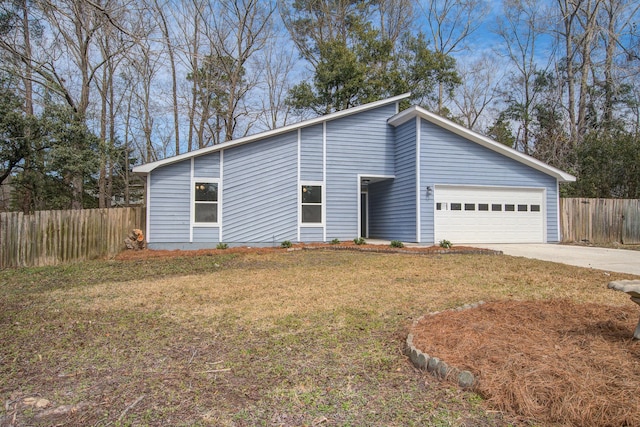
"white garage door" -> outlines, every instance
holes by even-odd
[[[543,189],[463,186],[435,186],[434,196],[435,200],[435,243],[445,239],[455,244],[464,243],[541,243],[545,241],[545,209]]]

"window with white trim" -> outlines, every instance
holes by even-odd
[[[322,185],[301,185],[301,222],[304,224],[322,224]]]
[[[219,205],[218,200],[218,182],[214,182],[209,180],[202,180],[196,179],[194,183],[194,224],[218,224],[218,211]]]

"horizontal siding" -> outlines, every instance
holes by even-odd
[[[224,155],[223,198],[222,208],[223,212],[223,232],[222,241],[230,243],[238,242],[269,243],[297,239],[297,133],[296,131],[254,143],[226,149]]]
[[[434,242],[434,206],[433,193],[427,198],[426,187],[439,184],[478,185],[514,187],[538,187],[547,189],[546,207],[547,211],[547,241],[552,242],[558,241],[557,212],[557,190],[555,178],[534,169],[428,122],[423,120],[421,124],[421,184],[422,230],[423,242]]]
[[[415,120],[411,120],[395,129],[396,136],[395,153],[395,179],[372,184],[369,189],[369,237],[391,240],[416,241],[416,143]]]
[[[220,178],[220,152],[215,152],[206,155],[200,156],[194,158],[194,176],[202,178]]]
[[[151,173],[150,201],[149,214],[149,232],[148,241],[153,242],[188,242],[190,235],[190,196],[191,174],[191,160],[186,160],[181,162],[168,165],[158,168]]]
[[[300,160],[300,178],[304,181],[323,181],[323,128],[322,123],[308,128],[301,129]]]
[[[300,241],[309,243],[313,242],[322,242],[324,237],[323,234],[323,227],[301,227],[300,232]]]
[[[215,247],[219,241],[219,227],[200,227],[194,226],[193,231],[193,243],[210,243],[209,247]]]
[[[326,186],[327,238],[352,239],[359,235],[357,209],[360,191],[357,175],[393,175],[395,154],[393,141],[394,135],[393,128],[387,124],[387,119],[395,113],[395,105],[389,105],[332,121],[327,123],[327,171]]]

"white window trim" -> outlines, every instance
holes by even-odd
[[[298,191],[298,198],[299,202],[298,207],[298,221],[299,227],[303,227],[308,228],[317,227],[317,228],[325,226],[326,219],[325,214],[326,198],[326,194],[324,182],[320,181],[300,181],[297,191]],[[303,186],[320,186],[321,190],[322,202],[320,203],[321,207],[321,222],[315,223],[302,222],[302,207],[303,205],[301,193]]]
[[[152,242],[151,235],[150,230],[151,232],[151,189],[152,191],[151,182],[151,174],[148,174],[146,178],[146,189],[145,187],[146,195],[146,231],[145,229],[146,236],[146,240],[147,244]]]
[[[216,227],[220,226],[221,200],[220,194],[221,192],[221,186],[219,178],[215,178],[203,177],[204,178],[193,177],[191,183],[191,193],[190,197],[191,203],[191,227]],[[196,222],[195,219],[195,187],[196,183],[216,183],[218,186],[217,214],[218,222]]]

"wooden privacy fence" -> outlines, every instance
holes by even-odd
[[[560,206],[561,230],[564,242],[586,242],[598,244],[618,242],[625,244],[640,244],[640,199],[610,199],[588,198],[566,198],[561,200]]]
[[[98,209],[51,211],[39,211],[29,215],[18,212],[0,213],[0,268],[31,266],[42,266],[114,256],[124,248],[124,240],[133,228],[145,229],[145,207],[130,208]]]

